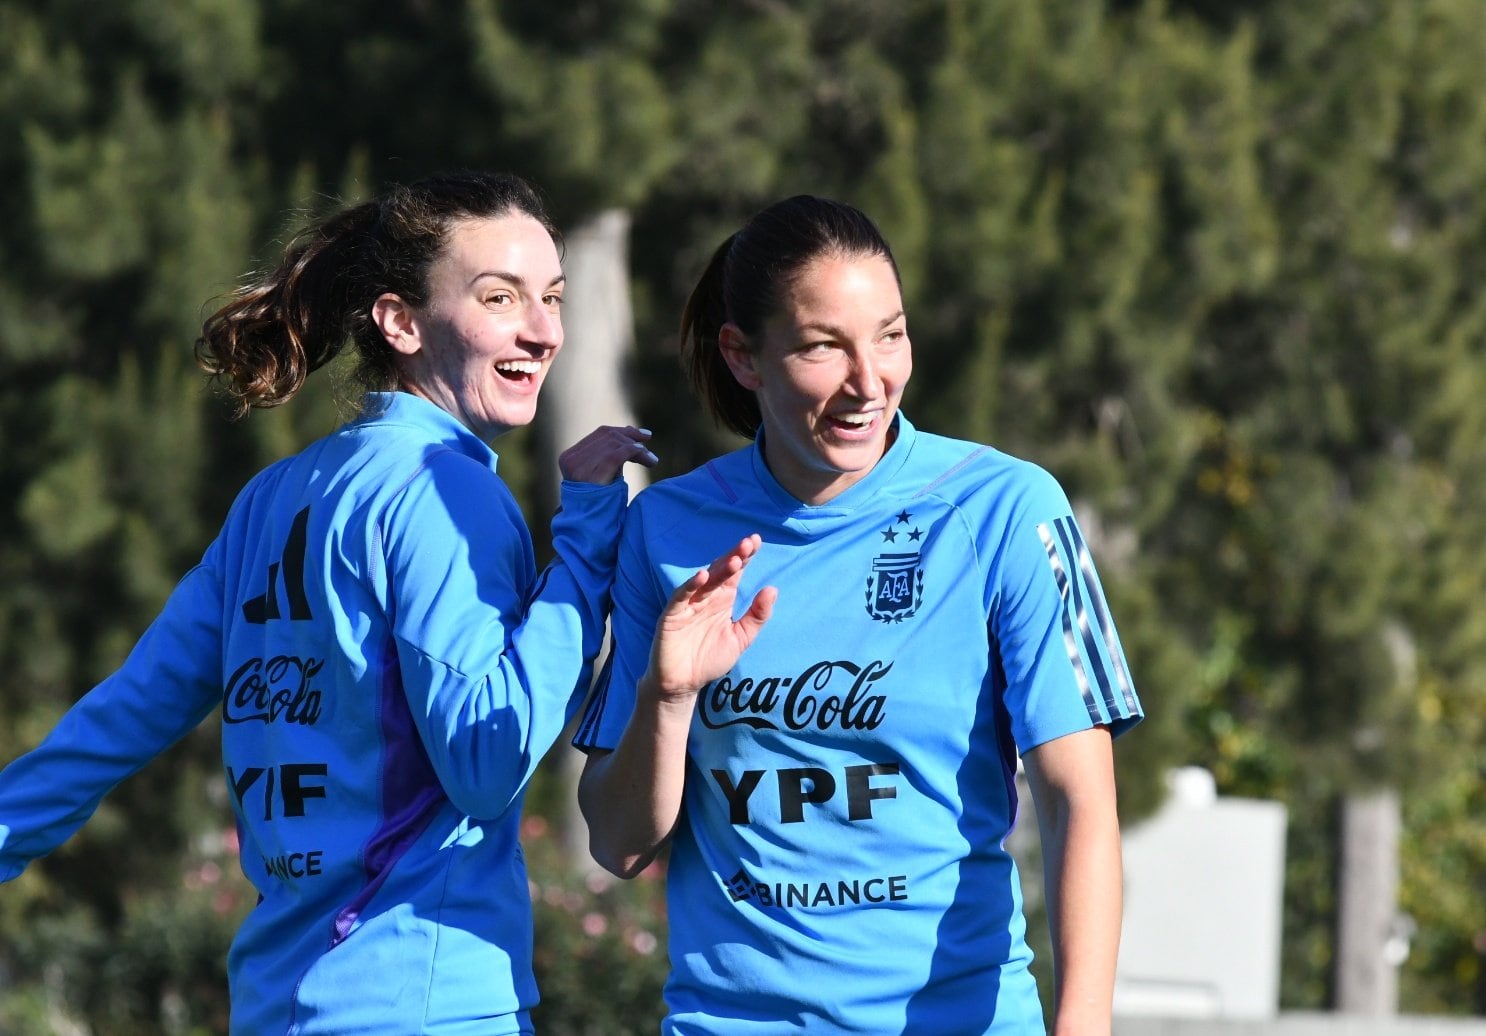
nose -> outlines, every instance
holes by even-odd
[[[852,395],[864,399],[873,399],[879,396],[882,384],[875,358],[871,354],[870,350],[858,349],[850,351],[849,366],[844,386]]]
[[[543,300],[534,300],[527,305],[525,330],[526,341],[547,351],[554,351],[561,347],[564,335],[560,311],[557,307],[547,305]]]

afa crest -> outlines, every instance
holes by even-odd
[[[922,603],[923,587],[923,573],[920,551],[884,553],[877,555],[872,562],[872,571],[866,583],[866,609],[873,618],[884,623],[897,623],[914,615]],[[895,522],[882,532],[885,542],[896,543],[901,530],[895,527],[899,525],[907,526],[912,516],[905,511],[898,515]],[[908,541],[914,543],[920,540],[923,532],[914,526],[906,535]]]

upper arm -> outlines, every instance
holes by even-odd
[[[506,649],[511,629],[519,623],[535,573],[529,534],[504,484],[491,471],[461,455],[448,452],[430,457],[424,469],[408,482],[382,515],[377,531],[390,589],[390,625],[397,642],[471,677],[489,672]]]
[[[1051,475],[1028,464],[1020,477],[1003,496],[986,533],[988,627],[1006,682],[1006,703],[1012,719],[1014,739],[1023,750],[1086,728],[1103,725],[1115,736],[1138,721],[1142,713],[1122,647],[1094,563],[1065,494]]]
[[[1108,801],[1109,805],[1114,805],[1115,787],[1111,732],[1105,727],[1092,727],[1047,741],[1027,751],[1022,757],[1035,801],[1042,802]]]

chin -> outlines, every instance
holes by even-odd
[[[492,423],[497,424],[508,430],[530,424],[534,421],[537,409],[533,401],[532,405],[507,408],[501,414],[492,416]]]

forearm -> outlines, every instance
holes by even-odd
[[[1122,868],[1118,824],[1103,809],[1080,809],[1076,805],[1067,807],[1064,822],[1054,822],[1044,836],[1045,875],[1055,971],[1054,1036],[1110,1032],[1113,989],[1122,914]]]
[[[680,813],[686,773],[688,739],[698,691],[733,667],[771,614],[776,591],[762,588],[738,620],[732,618],[740,575],[761,544],[759,536],[747,537],[675,589],[655,625],[649,664],[634,686],[634,704],[614,751],[605,756],[591,754],[580,788],[580,805],[590,826],[591,849],[596,860],[615,873],[628,878],[639,872],[656,856],[674,830]],[[621,665],[619,672],[633,671],[633,666]],[[627,638],[616,632],[621,648]]]
[[[0,881],[16,877],[31,859],[54,850],[90,817],[110,790],[184,736],[222,701],[219,585],[211,569],[200,565],[184,577],[159,616],[137,643],[123,665],[72,706],[38,747],[10,763],[0,774]]]
[[[615,750],[607,754],[592,754],[579,788],[579,803],[590,830],[590,852],[602,866],[623,878],[634,877],[656,857],[673,832],[681,807],[685,779],[687,739],[694,708],[694,699],[659,699],[646,676],[639,684],[637,705]]]
[[[1115,969],[1121,927],[1123,879],[1111,740],[1108,729],[1092,728],[1049,741],[1029,751],[1024,758],[1041,831],[1055,982],[1053,1036],[1106,1036],[1110,1032]]]
[[[571,645],[564,658],[586,668],[600,651],[610,606],[617,551],[617,542],[626,499],[622,482],[601,486],[564,480],[561,489],[562,505],[551,522],[553,559],[539,575],[518,638],[525,640],[527,651],[539,651],[542,638],[555,636],[557,644]]]
[[[558,555],[540,574],[532,571],[529,545],[518,510],[498,482],[489,487],[489,499],[438,496],[436,479],[411,484],[397,511],[389,516],[388,572],[398,597],[391,612],[404,693],[439,781],[457,807],[472,816],[489,819],[508,810],[588,692],[592,660],[601,647],[613,573],[614,542],[624,505],[624,487],[564,485],[563,508],[552,524]],[[479,537],[464,532],[479,521],[490,527]],[[440,542],[447,550],[431,550],[425,541]],[[490,514],[477,518],[473,513],[482,506]],[[451,501],[465,510],[449,512]]]

